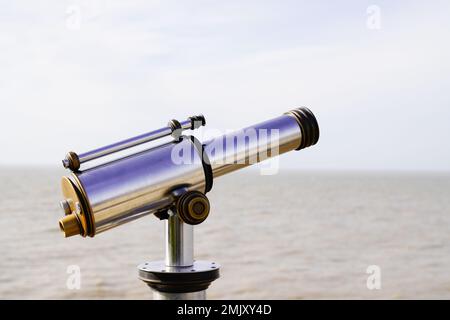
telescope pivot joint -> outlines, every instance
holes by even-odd
[[[201,223],[206,220],[209,214],[210,210],[210,204],[208,198],[202,193],[198,191],[190,191],[185,193],[179,197],[176,203],[176,211],[183,222],[192,225],[197,225]]]

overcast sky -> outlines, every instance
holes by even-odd
[[[82,151],[163,126],[172,118],[182,119],[203,112],[210,127],[217,129],[235,129],[273,117],[298,106],[307,105],[317,116],[321,129],[321,139],[315,147],[283,156],[283,165],[303,169],[444,170],[450,171],[450,1],[229,1],[0,1],[0,164],[46,164],[60,166],[60,160],[68,150]]]

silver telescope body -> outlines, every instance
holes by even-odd
[[[175,205],[193,214],[180,217],[189,224],[197,224],[195,217],[205,210],[209,211],[209,202],[200,197],[210,191],[216,178],[244,167],[293,150],[299,150],[316,144],[319,138],[319,128],[315,117],[308,108],[298,108],[273,119],[230,133],[217,137],[202,143],[195,137],[181,134],[183,130],[194,129],[206,124],[203,116],[192,117],[182,122],[172,120],[167,127],[104,147],[78,155],[70,151],[63,161],[63,166],[72,170],[70,174],[62,178],[62,188],[65,199],[60,203],[66,216],[58,222],[66,237],[76,235],[93,236],[106,230],[149,214],[160,215]],[[107,162],[85,170],[80,170],[81,164],[146,142],[170,135],[174,136],[173,140],[134,154]],[[180,198],[182,194],[195,193],[197,197],[195,201]]]

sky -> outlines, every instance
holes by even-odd
[[[236,129],[269,119],[299,106],[308,106],[317,117],[321,130],[321,138],[315,147],[284,155],[282,163],[285,167],[306,170],[377,170],[450,171],[450,1],[330,1],[148,1],[0,1],[0,165],[58,165],[68,150],[81,152],[164,126],[171,119],[184,119],[199,112],[205,115],[208,127],[219,130]]]

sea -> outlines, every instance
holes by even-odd
[[[212,283],[207,293],[209,299],[450,299],[450,173],[282,171],[275,175],[262,175],[256,170],[244,170],[215,179],[213,189],[208,195],[211,205],[210,217],[203,223],[195,227],[195,259],[213,261],[221,265],[220,278]],[[58,203],[61,199],[60,178],[67,172],[51,167],[0,167],[0,299],[153,299],[151,289],[138,279],[137,265],[145,261],[164,259],[164,223],[153,216],[147,216],[90,238],[75,237],[65,238],[57,225],[62,213]]]

